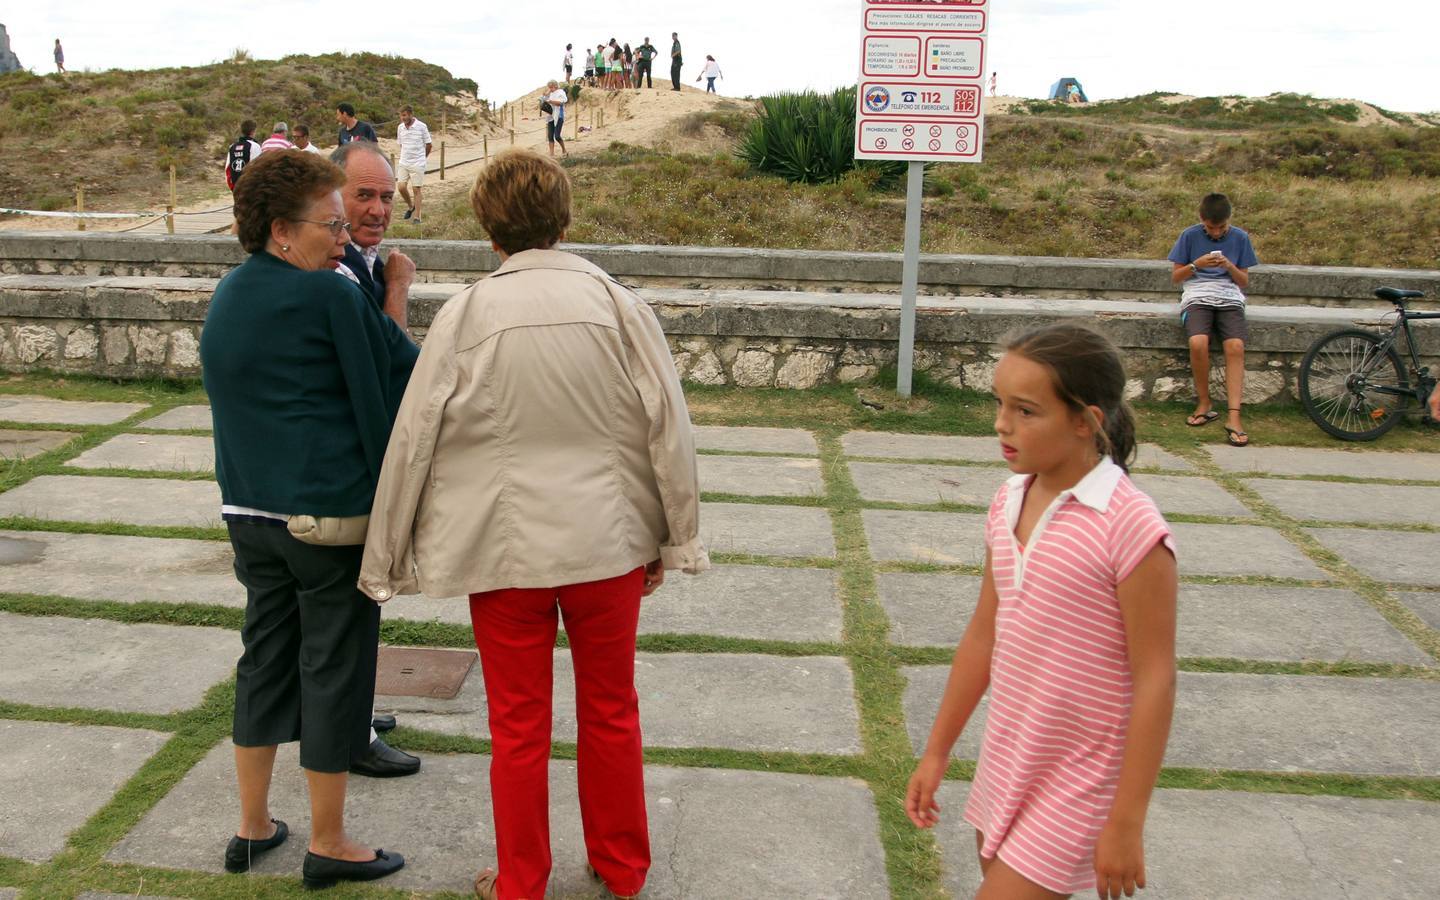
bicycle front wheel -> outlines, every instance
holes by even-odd
[[[1410,390],[1406,376],[1398,356],[1379,334],[1351,329],[1334,332],[1313,344],[1302,359],[1299,375],[1299,393],[1306,412],[1323,431],[1339,439],[1351,441],[1375,440],[1395,426],[1400,419]]]

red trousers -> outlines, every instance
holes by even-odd
[[[575,671],[578,730],[578,776],[581,817],[589,862],[614,894],[633,895],[642,889],[651,862],[643,778],[642,743],[634,678],[635,644],[644,571],[641,567],[625,575],[601,581],[544,589],[508,589],[470,595],[471,616],[487,694],[493,758],[490,775],[497,847],[498,897],[543,899],[552,865],[548,813],[548,771],[552,734],[553,654],[559,614],[563,615]]]

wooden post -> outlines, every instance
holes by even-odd
[[[84,213],[84,190],[82,185],[77,184],[76,189],[76,211],[79,215]],[[86,231],[85,221],[82,216],[77,216],[77,230],[82,231]]]
[[[577,109],[577,114],[573,117],[574,124],[573,139],[578,139],[580,128],[580,117]]]
[[[178,205],[177,192],[177,174],[175,164],[170,164],[169,170],[170,196],[166,220],[168,233],[174,234],[175,230],[174,209]]]
[[[488,134],[483,137],[483,155],[484,159],[488,160],[489,155],[488,144]]]
[[[516,133],[513,128],[509,130],[510,140],[510,145],[513,146],[515,145]]]
[[[446,142],[442,139],[440,143],[440,180],[445,180],[446,176]]]
[[[397,164],[396,155],[392,152],[389,156],[389,160],[392,171],[392,173],[396,170]]]

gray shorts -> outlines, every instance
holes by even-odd
[[[1248,325],[1243,306],[1215,307],[1198,304],[1193,304],[1182,313],[1182,323],[1185,329],[1187,338],[1199,335],[1215,335],[1222,342],[1233,339],[1248,340]]]

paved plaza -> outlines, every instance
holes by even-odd
[[[698,579],[675,574],[642,608],[637,665],[654,861],[647,898],[862,898],[972,895],[978,882],[971,831],[960,818],[986,712],[983,704],[957,745],[940,828],[917,841],[899,808],[905,777],[929,730],[953,650],[979,597],[985,507],[1007,475],[992,438],[835,431],[818,423],[816,430],[699,425],[703,530],[717,567]],[[1180,553],[1179,694],[1166,768],[1146,833],[1151,898],[1435,898],[1440,892],[1440,454],[1344,449],[1144,445],[1134,477],[1172,521]],[[220,855],[237,817],[227,706],[244,603],[219,519],[208,409],[0,395],[0,455],[18,476],[0,495],[0,738],[0,898],[297,896],[309,812],[294,745],[281,748],[273,798],[295,836],[247,876],[224,875]],[[391,740],[425,759],[420,775],[395,780],[352,779],[348,820],[360,838],[405,854],[410,864],[392,879],[345,896],[463,896],[476,870],[493,861],[486,697],[478,665],[452,699],[378,696],[402,724]],[[586,874],[575,787],[575,719],[569,652],[556,648],[555,756],[551,768],[553,897],[599,898]],[[468,608],[461,598],[401,597],[383,606],[390,643],[467,648]]]

